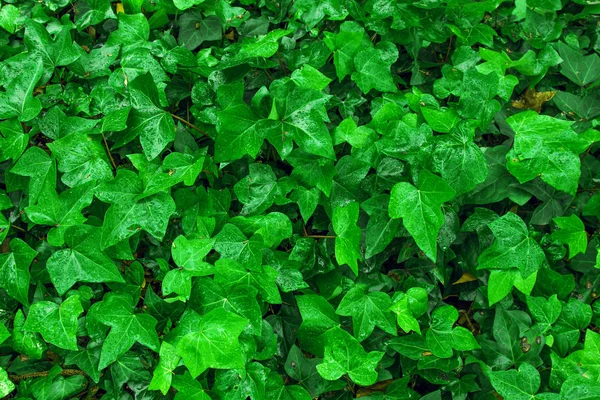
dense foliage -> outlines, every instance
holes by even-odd
[[[600,4],[592,0],[121,0],[1,0],[0,25],[0,397],[19,398],[290,400],[331,399],[600,399],[600,255],[600,149],[595,143],[600,140]]]

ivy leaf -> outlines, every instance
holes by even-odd
[[[74,187],[92,181],[98,182],[107,180],[113,177],[112,171],[100,138],[91,136],[84,133],[74,133],[65,137],[48,144],[48,145],[58,162],[58,170],[63,173],[61,179],[68,187]]]
[[[315,355],[321,356],[326,342],[327,333],[335,329],[340,326],[339,317],[335,312],[334,308],[322,297],[317,295],[304,295],[296,297],[300,313],[302,317],[302,323],[298,329],[297,334],[300,342],[300,346]]]
[[[361,342],[370,336],[376,326],[388,333],[394,336],[396,335],[396,328],[393,316],[388,310],[392,303],[390,297],[386,293],[378,292],[369,292],[369,286],[365,284],[358,284],[348,291],[341,301],[335,313],[344,316],[352,316],[354,335],[359,342]]]
[[[160,107],[158,90],[151,75],[147,73],[138,77],[128,84],[132,107],[127,123],[128,127],[120,138],[116,141],[116,146],[122,146],[139,136],[142,147],[148,160],[156,158],[175,137],[175,127],[172,116]]]
[[[354,21],[346,21],[340,25],[340,30],[339,32],[332,41],[333,42],[331,46],[334,54],[334,63],[339,81],[343,80],[345,76],[351,74],[354,69],[354,59],[356,55],[360,50],[365,34],[364,28]]]
[[[81,56],[82,52],[78,45],[74,43],[71,38],[70,29],[66,26],[62,27],[53,40],[45,27],[41,24],[29,18],[26,23],[24,42],[30,53],[34,54],[42,59],[47,70],[51,71],[56,67],[69,65],[74,62]]]
[[[563,60],[561,64],[561,73],[573,82],[580,86],[584,86],[594,81],[600,77],[600,57],[595,53],[585,56],[565,43],[559,41],[558,48],[560,56]]]
[[[553,219],[560,229],[561,230],[555,231],[551,234],[551,238],[569,246],[569,260],[580,253],[585,254],[587,247],[588,239],[583,222],[575,215],[571,215],[567,217],[558,217]]]
[[[335,172],[332,161],[322,157],[318,157],[300,150],[293,150],[288,157],[287,160],[294,168],[292,172],[292,176],[296,177],[302,182],[311,187],[315,187],[327,196],[330,196],[333,185],[333,179]]]
[[[4,368],[0,368],[0,396],[5,397],[7,396],[16,388],[14,384],[9,378],[8,374]]]
[[[142,229],[159,239],[163,237],[170,217],[175,210],[175,205],[171,196],[163,192],[138,200],[143,194],[143,188],[140,179],[131,171],[120,169],[115,179],[102,184],[97,188],[96,197],[103,201],[111,204],[105,215],[103,224],[101,245],[103,249],[110,247],[142,230]]]
[[[249,268],[256,268],[260,266],[262,262],[262,255],[261,251],[264,246],[262,238],[254,236],[249,240],[234,224],[226,224],[215,238],[216,239],[214,247],[216,251],[220,253],[222,258],[234,260],[244,264]]]
[[[240,202],[244,204],[242,211],[242,215],[252,215],[259,214],[267,210],[273,203],[279,193],[277,179],[270,166],[256,163],[249,166],[249,173],[246,177],[242,179],[234,186],[234,190]]]
[[[17,160],[22,155],[26,148],[29,140],[28,135],[24,134],[22,125],[20,123],[16,118],[14,118],[0,122],[0,160],[5,161],[9,159]]]
[[[363,386],[367,386],[373,384],[377,378],[377,373],[375,369],[385,353],[377,351],[366,352],[357,340],[353,338],[350,334],[340,328],[335,328],[327,332],[326,337],[325,356],[323,362],[317,366],[317,370],[322,377],[328,380],[338,380],[342,375],[347,374],[354,383]]]
[[[458,195],[470,192],[476,185],[485,181],[487,176],[487,164],[481,149],[473,142],[474,130],[460,124],[459,127],[450,135],[441,136],[436,146],[434,153],[434,167],[436,172],[440,173],[442,178],[455,190]]]
[[[416,287],[412,287],[407,290],[406,293],[400,292],[396,292],[392,300],[393,304],[388,308],[397,315],[397,324],[408,334],[411,330],[421,334],[421,330],[417,318],[421,317],[426,312],[428,307],[427,302],[427,292],[424,288]]]
[[[358,276],[358,266],[357,259],[361,259],[360,252],[360,244],[362,232],[356,224],[358,220],[359,205],[356,201],[344,207],[338,207],[334,209],[333,214],[332,223],[336,234],[335,243],[335,253],[337,262],[341,265],[347,264],[353,271]]]
[[[111,328],[102,346],[102,351],[99,363],[99,369],[102,370],[125,354],[136,342],[151,349],[156,352],[159,352],[159,342],[155,327],[157,322],[155,318],[147,314],[136,314],[130,296],[121,294],[109,293],[104,297],[103,301],[95,304],[88,312],[88,325],[90,317]]]
[[[61,348],[78,351],[76,334],[78,326],[77,321],[79,315],[84,311],[80,301],[79,295],[71,296],[60,305],[49,301],[44,301],[38,302],[32,305],[28,314],[23,330],[40,333],[44,340]]]
[[[545,182],[555,188],[574,195],[576,191],[580,175],[580,162],[578,154],[584,151],[590,144],[587,140],[573,131],[571,127],[572,122],[561,120],[545,115],[539,115],[533,111],[527,111],[511,116],[506,121],[515,132],[515,139],[513,148],[507,155],[507,167],[510,173],[522,183],[532,180],[538,176]]]
[[[29,182],[29,204],[32,205],[37,202],[41,193],[52,190],[56,187],[56,165],[54,159],[41,149],[37,147],[31,147],[24,153],[16,164],[12,169],[11,172],[17,175],[30,177]]]
[[[376,48],[370,48],[357,53],[354,60],[356,71],[352,73],[352,79],[365,94],[369,93],[373,89],[383,92],[396,92],[397,90],[391,75],[390,67],[398,59],[398,50],[394,44],[390,42],[379,42]]]
[[[426,344],[434,355],[441,358],[447,358],[452,357],[453,353],[452,349],[463,351],[471,350],[479,348],[478,344],[475,340],[472,333],[465,328],[458,326],[453,328],[453,326],[458,319],[458,311],[454,307],[445,305],[437,308],[432,312],[432,322],[430,328],[426,334]]]
[[[194,50],[205,41],[213,41],[221,39],[222,35],[222,26],[221,21],[218,17],[213,15],[205,17],[204,18],[199,10],[193,10],[183,14],[178,21],[179,31],[178,41],[189,50]]]
[[[325,104],[331,97],[316,90],[298,86],[290,80],[284,83],[280,82],[274,82],[271,87],[271,91],[274,98],[274,107],[277,117],[272,116],[266,127],[268,130],[267,139],[277,150],[282,158],[286,158],[292,149],[292,139],[305,152],[330,159],[335,159],[331,136],[325,124],[329,119],[325,110]]]
[[[160,390],[163,395],[166,395],[171,386],[171,383],[175,368],[178,366],[180,358],[177,354],[174,346],[167,342],[162,342],[161,345],[159,354],[160,358],[157,366],[153,373],[153,377],[148,388],[150,390]]]
[[[506,398],[518,400],[523,400],[535,398],[553,399],[557,400],[561,397],[557,394],[544,394],[541,396],[535,396],[538,392],[541,382],[539,373],[530,363],[522,363],[518,370],[498,371],[490,373],[490,381],[499,394]]]
[[[489,227],[493,233],[496,239],[492,245],[481,253],[478,259],[478,265],[477,269],[496,269],[505,270],[517,267],[521,274],[521,276],[525,278],[540,269],[545,257],[544,253],[535,240],[529,237],[529,233],[525,224],[520,217],[510,212],[489,224]]]
[[[63,294],[77,282],[125,282],[114,263],[100,248],[100,229],[89,225],[77,225],[67,229],[65,233],[66,245],[70,248],[54,252],[47,261],[46,267],[50,275],[51,280],[59,294]]]
[[[249,321],[245,331],[254,335],[260,335],[262,330],[262,314],[260,306],[256,299],[258,294],[258,290],[255,285],[237,284],[220,284],[208,278],[195,280],[193,291],[190,301],[190,306],[201,314],[205,314],[217,308],[222,308],[228,311],[239,315]]]
[[[28,295],[31,275],[30,277],[29,267],[32,262],[38,253],[20,239],[14,238],[10,243],[11,253],[0,254],[0,286],[5,290],[7,294],[15,299],[24,305],[29,305],[29,297]]]
[[[369,219],[365,233],[365,258],[369,258],[384,251],[397,234],[400,228],[401,222],[397,219],[391,219],[388,214],[389,195],[380,195],[371,198],[365,201],[361,204],[361,208],[369,215]]]
[[[392,189],[390,196],[389,213],[390,218],[402,218],[404,225],[419,247],[430,259],[435,261],[437,253],[437,235],[444,222],[444,217],[441,210],[441,205],[455,196],[456,191],[442,179],[424,169],[419,175],[416,187],[406,182],[397,183]]]
[[[276,270],[269,266],[265,266],[250,268],[246,263],[245,267],[240,263],[230,259],[220,259],[215,264],[215,282],[221,285],[225,288],[230,288],[240,285],[247,285],[255,287],[262,298],[266,301],[272,304],[281,304],[282,300],[277,286],[275,282],[278,274]]]
[[[240,334],[247,324],[247,320],[237,315],[220,308],[208,313],[198,321],[194,321],[192,331],[181,338],[176,346],[177,352],[183,359],[192,376],[196,377],[209,368],[223,369],[238,368],[243,368],[245,363],[238,339]]]
[[[14,64],[13,68],[19,71],[4,85],[6,90],[0,93],[0,119],[6,119],[14,117],[18,117],[19,121],[29,121],[36,117],[40,112],[42,108],[42,103],[38,98],[33,96],[35,86],[42,76],[43,72],[43,66],[40,60],[35,57],[31,57]]]
[[[206,255],[212,250],[215,239],[200,239],[188,240],[183,236],[179,236],[173,241],[172,250],[173,261],[179,268],[171,270],[164,276],[162,287],[163,295],[168,295],[174,292],[178,296],[175,298],[169,298],[168,301],[180,300],[185,301],[189,299],[192,287],[192,277],[209,275],[214,273],[214,267],[208,263],[203,261]]]
[[[264,132],[261,129],[259,117],[254,110],[242,102],[234,102],[218,113],[217,136],[215,143],[215,161],[219,162],[240,159],[246,154],[254,158],[259,152],[265,138]]]
[[[273,371],[269,375],[266,383],[265,392],[266,398],[270,398],[284,400],[308,400],[312,399],[308,392],[302,387],[298,385],[284,385],[283,379],[280,375]]]
[[[64,236],[65,232],[69,227],[83,224],[86,220],[81,211],[92,203],[95,185],[92,182],[70,189],[64,191],[59,195],[53,190],[44,193],[37,205],[30,206],[25,209],[27,215],[32,222],[43,225],[48,225],[53,227],[48,234],[48,243],[55,246],[61,246],[64,242]]]

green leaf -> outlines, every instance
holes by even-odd
[[[198,321],[194,321],[191,327],[191,332],[182,337],[176,346],[177,354],[183,358],[192,376],[197,376],[209,368],[223,369],[238,368],[243,368],[245,363],[238,339],[239,335],[247,324],[247,320],[223,309],[215,309],[204,316]]]
[[[69,227],[76,226],[84,223],[86,219],[81,213],[83,209],[91,204],[93,197],[95,185],[92,183],[88,183],[65,191],[58,195],[54,190],[43,193],[38,204],[30,206],[25,209],[27,215],[33,223],[44,225],[48,225],[53,227],[48,234],[48,241],[51,245],[60,246],[64,243],[64,236],[65,232]]]
[[[24,38],[24,42],[30,53],[41,58],[44,64],[45,68],[51,71],[56,67],[69,65],[77,60],[82,54],[81,48],[71,40],[70,28],[66,26],[62,27],[53,39],[43,25],[29,18],[26,22],[26,26]]]
[[[291,152],[287,160],[293,167],[292,176],[297,178],[309,187],[315,187],[329,197],[333,186],[333,179],[335,172],[332,161],[328,159],[310,154],[298,149]]]
[[[460,125],[453,134],[442,136],[435,147],[434,156],[434,168],[449,185],[455,190],[457,195],[459,195],[470,192],[476,185],[485,181],[488,173],[487,163],[481,150],[473,141],[474,131],[464,125]]]
[[[31,275],[29,269],[30,265],[38,253],[20,239],[16,238],[11,241],[10,246],[11,252],[0,254],[0,286],[6,291],[8,295],[12,297],[24,305],[29,305],[29,297],[28,295]]]
[[[175,137],[175,126],[172,118],[169,112],[164,111],[160,106],[158,90],[151,75],[145,74],[138,77],[128,84],[132,107],[127,123],[128,127],[116,143],[116,146],[122,146],[139,136],[142,147],[148,160],[156,158]]]
[[[427,301],[428,295],[426,289],[419,287],[412,287],[407,290],[406,293],[400,292],[396,292],[392,300],[393,304],[388,308],[397,315],[397,320],[398,326],[408,333],[412,330],[420,334],[422,333],[417,319],[425,313],[428,308]]]
[[[258,290],[255,285],[237,284],[232,285],[228,284],[220,284],[208,278],[194,280],[195,282],[190,302],[190,306],[201,314],[205,314],[217,308],[222,308],[229,312],[235,313],[249,321],[248,326],[244,329],[249,333],[256,335],[260,335],[262,328],[262,313],[259,304],[256,300],[258,294]]]
[[[7,396],[15,389],[15,386],[11,380],[10,380],[8,375],[6,371],[2,368],[0,368],[0,396],[6,397]]]
[[[308,400],[313,399],[305,389],[298,385],[284,385],[283,379],[280,375],[273,371],[269,375],[268,379],[266,383],[265,392],[266,398],[271,398],[281,400]]]
[[[386,293],[376,292],[369,292],[369,285],[359,284],[348,291],[341,301],[335,313],[344,316],[352,316],[354,335],[359,342],[361,342],[369,337],[376,326],[395,337],[396,329],[393,316],[389,309],[392,303],[390,297]]]
[[[518,269],[514,268],[515,269],[503,270],[491,270],[488,280],[488,300],[490,308],[494,304],[500,301],[510,294],[517,278],[521,276],[521,275]]]
[[[232,102],[224,109],[218,112],[217,137],[215,143],[215,158],[218,162],[235,160],[241,158],[246,154],[254,158],[259,152],[265,138],[264,132],[262,132],[260,124],[260,118],[252,108],[242,102]]]
[[[222,35],[222,26],[221,21],[218,17],[213,15],[205,17],[203,17],[199,10],[193,10],[183,14],[178,21],[179,31],[178,41],[189,50],[194,50],[204,42],[207,41],[213,41],[221,39]],[[191,0],[197,2],[199,0]]]
[[[240,285],[246,285],[255,287],[262,298],[266,301],[272,304],[281,304],[282,300],[277,286],[275,283],[278,273],[275,269],[269,266],[251,267],[247,264],[244,266],[238,262],[230,259],[220,259],[215,264],[215,282],[228,289]]]
[[[492,245],[481,253],[477,260],[478,264],[477,269],[494,269],[505,270],[516,268],[520,271],[521,276],[525,278],[540,269],[545,257],[543,251],[534,239],[529,237],[529,233],[525,224],[516,214],[509,212],[488,225],[496,239]]]
[[[552,295],[550,298],[546,299],[542,297],[532,297],[528,296],[526,299],[527,304],[532,316],[536,322],[544,325],[547,329],[551,327],[560,316],[562,309],[562,304],[558,299],[556,295]]]
[[[150,390],[160,390],[163,395],[166,395],[171,386],[171,383],[175,368],[178,366],[180,358],[177,354],[174,346],[167,342],[162,342],[160,349],[160,357],[159,362],[153,374],[153,377],[148,388]]]
[[[70,248],[57,251],[51,255],[47,262],[46,267],[54,285],[59,294],[63,294],[77,282],[124,282],[122,277],[114,263],[100,248],[100,229],[89,225],[77,225],[67,229],[65,233],[66,245]]]
[[[18,352],[24,354],[28,357],[35,360],[40,360],[47,346],[38,333],[31,332],[27,332],[22,329],[25,323],[25,319],[22,310],[18,310],[13,320],[12,343],[13,348]]]
[[[301,150],[314,155],[331,159],[335,159],[331,136],[325,124],[329,119],[325,110],[325,104],[331,97],[316,90],[298,86],[290,80],[284,83],[274,82],[271,86],[271,91],[274,98],[274,107],[278,116],[277,120],[271,120],[265,121],[268,141],[276,148],[282,158],[286,158],[292,149],[292,140],[297,143]]]
[[[365,34],[364,28],[354,21],[346,21],[340,25],[340,30],[333,41],[334,64],[336,69],[336,73],[339,80],[342,81],[346,75],[350,74],[355,70],[354,65],[354,59],[356,55],[360,50]]]
[[[353,271],[358,276],[358,266],[357,259],[361,259],[360,250],[360,244],[362,233],[361,229],[357,225],[359,210],[359,204],[354,202],[344,207],[336,207],[333,212],[332,223],[336,234],[335,243],[335,253],[338,264],[342,265],[347,264]]]
[[[585,253],[587,249],[587,234],[583,222],[575,215],[569,215],[571,216],[554,218],[553,220],[558,226],[561,229],[550,234],[552,239],[568,245],[569,249],[569,260],[580,253]]]
[[[15,33],[16,27],[17,25],[16,20],[20,17],[20,13],[18,8],[11,4],[5,4],[0,11],[0,27],[1,27],[10,33]],[[5,397],[8,393],[2,395]]]
[[[428,258],[435,261],[437,254],[437,235],[444,222],[444,217],[441,210],[441,206],[444,202],[449,201],[454,197],[456,192],[442,179],[424,169],[419,175],[416,187],[406,182],[398,183],[393,187],[390,195],[389,214],[390,218],[402,218],[404,225],[419,247]]]
[[[273,203],[279,194],[279,190],[276,177],[270,166],[261,164],[251,164],[249,167],[249,172],[247,176],[239,181],[233,188],[239,200],[245,206],[242,210],[242,215],[252,215],[259,214],[267,210]]]
[[[33,92],[37,83],[40,79],[43,73],[43,67],[41,62],[38,58],[31,57],[20,62],[12,67],[20,71],[5,84],[5,91],[0,93],[0,119],[6,119],[14,117],[18,117],[19,121],[29,121],[36,117],[42,109],[42,105],[39,99],[33,96]]]
[[[59,305],[49,301],[44,301],[38,302],[32,305],[28,314],[23,330],[28,331],[37,332],[41,334],[44,340],[61,348],[69,350],[78,350],[76,334],[78,326],[77,321],[79,315],[84,312],[79,296],[75,295],[70,297]]]
[[[262,262],[262,255],[261,251],[264,246],[263,239],[259,236],[254,236],[249,240],[234,224],[226,224],[216,237],[214,249],[221,254],[221,258],[234,260],[245,265],[249,268],[256,268],[260,266]]]
[[[58,162],[58,170],[63,173],[61,181],[71,188],[91,181],[104,181],[112,178],[113,174],[105,150],[102,145],[100,138],[81,133],[74,133],[53,142],[48,145]]]
[[[136,342],[158,353],[160,347],[158,337],[155,328],[157,322],[155,318],[147,314],[136,314],[130,296],[121,294],[109,293],[104,297],[103,301],[95,304],[88,312],[88,327],[90,317],[111,328],[102,346],[102,351],[99,363],[99,369],[102,370],[117,360],[131,348]]]
[[[383,92],[396,92],[397,90],[391,75],[390,67],[398,59],[398,50],[395,45],[389,42],[379,42],[376,48],[372,48],[361,51],[356,54],[354,61],[356,71],[352,73],[352,79],[365,94],[369,93],[373,89]]]
[[[297,333],[300,343],[300,347],[320,357],[323,353],[327,335],[328,332],[339,327],[340,323],[339,318],[334,309],[324,298],[318,295],[304,295],[296,297],[298,305],[299,311],[302,317],[302,322]]]
[[[426,332],[426,344],[434,355],[441,358],[447,358],[452,357],[453,353],[452,348],[461,351],[466,351],[480,348],[475,340],[472,333],[465,328],[458,326],[453,328],[453,326],[458,319],[458,311],[454,307],[445,305],[435,309],[432,314],[432,321],[430,329]]]
[[[53,190],[56,186],[56,167],[54,159],[41,149],[37,147],[31,147],[24,153],[16,164],[12,169],[11,172],[17,175],[30,177],[29,182],[29,204],[32,205],[38,202],[40,194]]]
[[[490,380],[493,386],[499,394],[506,398],[517,400],[523,400],[535,398],[553,399],[560,400],[560,395],[548,393],[542,396],[535,396],[538,392],[541,382],[539,373],[530,363],[522,363],[518,370],[499,371],[490,373]]]
[[[102,184],[97,188],[96,195],[100,200],[111,204],[105,215],[102,231],[101,247],[104,249],[110,247],[142,230],[148,232],[156,238],[160,239],[164,236],[170,217],[175,210],[175,205],[171,196],[163,192],[138,200],[143,194],[142,181],[131,171],[120,169],[115,179]]]
[[[580,175],[580,162],[578,154],[584,151],[591,143],[583,137],[575,133],[571,128],[572,122],[561,120],[545,115],[539,115],[533,111],[527,111],[511,116],[506,121],[515,132],[515,139],[513,148],[507,155],[507,168],[522,184],[540,176],[542,180],[558,190],[564,191],[573,195],[576,190]]]
[[[322,377],[328,380],[334,380],[339,379],[342,375],[347,374],[352,381],[361,386],[367,386],[373,384],[377,379],[377,373],[375,369],[385,353],[376,351],[370,352],[366,352],[357,340],[353,338],[350,334],[340,328],[335,328],[327,332],[326,337],[325,356],[323,362],[317,366],[317,370]]]
[[[563,60],[561,64],[561,73],[573,82],[580,86],[584,86],[594,81],[600,77],[600,57],[595,53],[585,56],[579,51],[562,42],[557,43],[560,56]]]

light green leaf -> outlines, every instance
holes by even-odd
[[[354,59],[356,71],[352,73],[352,79],[365,94],[369,93],[373,89],[383,92],[396,92],[397,89],[391,74],[390,67],[398,59],[398,50],[395,44],[388,42],[379,42],[376,48],[370,48],[357,53]]]
[[[551,233],[551,238],[569,246],[569,260],[580,253],[586,254],[588,240],[584,225],[580,218],[573,214],[567,217],[558,217],[553,219],[560,229]]]
[[[155,318],[147,314],[138,314],[134,313],[134,306],[129,295],[113,293],[108,293],[104,298],[102,302],[96,303],[88,312],[88,325],[90,319],[94,319],[111,328],[102,346],[102,351],[99,364],[99,369],[102,370],[114,362],[127,352],[136,342],[151,349],[156,352],[159,352],[159,342],[155,327],[157,322]]]
[[[344,207],[336,207],[333,212],[332,223],[336,234],[335,243],[335,253],[338,264],[342,265],[347,264],[353,271],[358,276],[358,265],[357,260],[361,258],[360,251],[360,244],[362,232],[360,228],[356,225],[358,220],[359,205],[356,201]]]
[[[77,321],[79,315],[84,311],[80,301],[79,295],[71,296],[60,305],[49,301],[43,301],[33,304],[30,309],[23,330],[40,333],[44,339],[46,341],[64,349],[78,351],[76,334],[78,326]]]
[[[444,217],[441,210],[441,206],[444,202],[449,201],[455,196],[456,191],[442,179],[424,169],[419,175],[417,187],[405,182],[398,183],[393,187],[390,195],[389,214],[390,218],[402,218],[404,225],[419,247],[431,260],[435,261],[437,254],[437,235],[444,222]]]
[[[534,239],[529,237],[529,233],[525,224],[520,217],[513,213],[509,212],[488,225],[496,238],[492,245],[481,253],[478,259],[478,269],[491,269],[508,270],[516,267],[520,272],[522,277],[526,278],[540,268],[545,258],[543,251]]]
[[[350,334],[340,328],[335,328],[327,332],[326,337],[325,356],[323,362],[317,366],[317,370],[322,377],[328,380],[336,380],[347,373],[351,380],[361,386],[367,386],[376,382],[378,374],[375,370],[384,353],[378,351],[366,352],[357,340],[353,338]]]
[[[244,367],[245,362],[238,338],[240,334],[247,324],[247,320],[237,315],[220,308],[208,313],[193,325],[193,331],[181,338],[176,347],[177,354],[182,357],[192,376],[196,377],[209,368],[223,369],[240,368]]]
[[[388,310],[391,306],[392,302],[388,294],[380,292],[369,292],[369,286],[365,284],[358,284],[348,291],[341,301],[335,313],[344,316],[352,316],[354,335],[359,342],[361,342],[369,337],[376,326],[395,337],[396,329],[392,313]]]

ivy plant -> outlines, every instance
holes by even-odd
[[[0,0],[0,399],[173,399],[177,400],[446,399],[600,399],[600,130],[600,4],[590,0]]]

